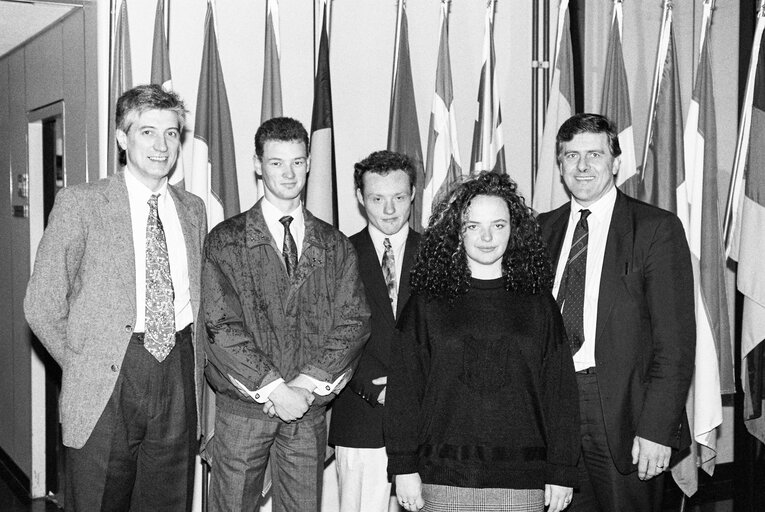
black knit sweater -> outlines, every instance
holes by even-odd
[[[577,386],[572,359],[558,308],[550,294],[522,295],[504,290],[504,279],[483,281],[472,279],[470,291],[452,303],[412,296],[399,322],[400,335],[393,342],[387,392],[385,432],[389,474],[419,473],[424,483],[482,488],[543,489],[545,484],[578,486],[576,464],[579,453],[579,419]]]

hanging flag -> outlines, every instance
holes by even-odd
[[[458,144],[455,113],[453,102],[453,93],[448,34],[449,1],[442,1],[440,19],[440,37],[434,94],[428,136],[425,182],[422,193],[422,207],[421,226],[426,229],[433,207],[449,190],[450,186],[458,180],[462,174]]]
[[[166,91],[173,91],[168,45],[165,28],[165,2],[168,0],[158,0],[156,9],[150,77],[150,83],[162,86]],[[170,183],[181,187],[185,187],[185,173],[183,151],[181,147],[175,168],[169,179]]]
[[[604,77],[604,82],[601,106],[601,113],[612,121],[616,127],[621,150],[619,174],[616,179],[617,186],[625,193],[633,197],[637,197],[637,188],[639,176],[637,173],[629,90],[622,49],[623,15],[622,0],[614,0],[611,31],[609,39]]]
[[[484,171],[491,171],[501,173],[507,173],[506,169],[499,87],[495,71],[495,56],[493,34],[493,29],[495,1],[491,0],[487,5],[485,20],[485,28],[483,50],[483,62],[479,84],[478,103],[478,116],[474,126],[470,171],[471,175]]]
[[[261,116],[261,124],[269,119],[283,116],[282,103],[282,95],[280,65],[279,7],[277,0],[267,0],[266,7],[263,84],[262,91]],[[257,198],[264,196],[263,181],[259,177],[257,181]]]
[[[732,258],[738,262],[737,277],[737,287],[743,296],[743,311],[741,323],[741,354],[742,360],[741,379],[745,393],[744,406],[744,421],[750,433],[765,444],[765,417],[763,413],[763,360],[765,349],[765,276],[762,266],[762,256],[765,252],[765,153],[762,142],[765,138],[765,60],[760,58],[765,51],[763,37],[765,26],[765,7],[761,4],[758,16],[739,133],[739,144],[737,148],[726,220],[733,220],[726,227]]]
[[[561,124],[573,115],[575,94],[574,79],[573,52],[571,41],[568,0],[561,0],[559,5],[555,57],[546,116],[539,158],[537,175],[535,181],[532,204],[533,208],[540,213],[550,211],[569,201],[569,196],[563,184],[559,171],[555,140]]]
[[[193,146],[193,165],[190,178],[192,192],[204,199],[207,207],[208,225],[210,229],[223,220],[239,213],[240,208],[233,133],[230,112],[218,50],[213,9],[212,4],[208,1],[206,14],[204,44],[197,99]]]
[[[419,226],[422,218],[423,190],[423,160],[420,135],[415,101],[408,40],[408,26],[405,0],[398,0],[398,8],[396,36],[394,53],[393,76],[390,105],[387,149],[410,156],[414,164],[418,181],[415,185],[416,193],[410,217],[410,226],[415,227]]]
[[[680,86],[673,32],[671,1],[665,1],[653,86],[651,106],[649,113],[649,128],[647,132],[642,167],[643,171],[639,191],[639,198],[676,214],[680,219],[687,234],[688,231],[688,216],[683,143],[683,117],[681,109]]]
[[[322,25],[319,44],[316,73],[314,84],[314,96],[311,129],[311,145],[310,150],[311,166],[306,185],[305,202],[307,208],[312,214],[330,224],[338,227],[337,182],[334,147],[332,103],[329,52],[329,0],[320,0],[322,13]]]
[[[685,163],[689,210],[689,228],[687,234],[693,264],[697,331],[694,375],[686,405],[693,441],[690,453],[672,468],[673,475],[680,488],[690,497],[696,492],[698,485],[697,466],[712,476],[716,461],[718,428],[722,423],[722,411],[720,368],[722,348],[731,345],[730,321],[725,281],[725,260],[718,206],[716,127],[710,52],[711,0],[705,0],[700,47],[701,51],[685,132]]]
[[[116,14],[114,35],[112,39],[113,43],[113,49],[111,61],[111,70],[109,104],[108,137],[107,159],[110,175],[115,173],[122,167],[119,163],[116,138],[116,103],[120,96],[132,87],[132,76],[131,55],[127,6],[125,0],[121,0],[119,10]]]

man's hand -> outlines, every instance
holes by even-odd
[[[638,475],[641,480],[648,480],[661,473],[668,468],[671,452],[671,448],[649,440],[636,436],[633,441],[632,452],[632,463],[638,465]]]
[[[271,409],[281,419],[286,422],[290,422],[298,419],[302,417],[313,402],[314,396],[307,390],[301,387],[295,387],[282,383],[269,394],[269,401],[264,404],[263,411],[271,416]]]
[[[384,405],[385,401],[387,386],[387,376],[385,376],[374,379],[371,384],[378,385],[386,385],[382,390],[378,396],[377,401],[380,405]]]
[[[548,507],[547,512],[561,512],[569,505],[572,499],[573,492],[573,488],[560,486],[551,484],[545,484],[545,506]]]
[[[422,495],[422,483],[419,473],[411,473],[413,474],[395,475],[396,491],[398,502],[405,510],[412,512],[420,510],[425,505]]]

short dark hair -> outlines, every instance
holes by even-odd
[[[299,142],[303,142],[307,152],[309,149],[309,141],[307,132],[303,125],[298,121],[294,119],[286,117],[275,117],[262,123],[258,129],[254,137],[255,153],[258,159],[262,159],[263,156],[264,146],[267,141]]]
[[[178,127],[181,131],[185,124],[185,116],[187,111],[184,104],[179,95],[172,91],[166,91],[161,86],[154,84],[137,86],[123,93],[117,101],[115,117],[115,124],[116,128],[126,133],[141,114],[149,110],[166,110],[174,112],[178,120]],[[118,144],[119,163],[124,166],[127,162],[126,153]]]
[[[606,117],[598,114],[588,113],[579,113],[571,117],[562,124],[559,129],[556,138],[556,157],[560,160],[562,149],[563,151],[563,143],[572,141],[575,136],[584,133],[605,133],[608,138],[610,152],[612,157],[617,157],[622,154],[618,138],[618,133],[613,122]]]
[[[386,150],[380,150],[372,153],[367,157],[354,165],[354,179],[355,187],[363,193],[363,176],[367,173],[373,173],[385,176],[390,172],[398,170],[404,171],[409,178],[411,188],[415,187],[417,181],[417,177],[414,162],[410,157],[404,154]]]

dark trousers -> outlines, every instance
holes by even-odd
[[[194,352],[191,340],[191,328],[187,328],[176,334],[176,344],[166,359],[160,363],[144,348],[142,334],[134,334],[130,342],[112,395],[87,442],[81,449],[66,448],[66,508],[67,512],[118,511],[191,511],[195,455],[197,450],[194,369]]]
[[[580,476],[581,487],[575,491],[572,502],[566,512],[660,512],[664,485],[664,473],[647,481],[639,480],[637,470],[625,475],[617,470],[609,450],[596,374],[577,374],[580,405],[582,450],[578,465]]]
[[[301,420],[287,423],[263,415],[263,419],[250,417],[220,407],[225,398],[218,394],[219,400],[216,408],[215,435],[213,442],[213,454],[209,510],[213,512],[239,512],[259,510],[259,504],[267,463],[271,457],[272,484],[272,511],[277,512],[319,512],[321,501],[323,470],[327,441],[325,411],[324,407],[311,408]]]

